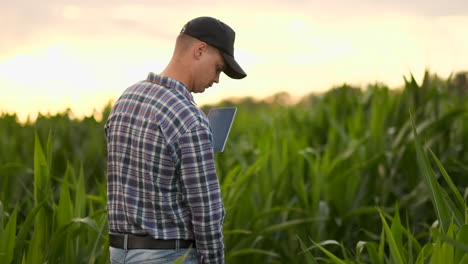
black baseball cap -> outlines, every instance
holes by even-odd
[[[181,33],[186,34],[206,43],[218,49],[223,56],[226,66],[225,71],[224,69],[225,74],[234,79],[241,79],[246,77],[246,73],[234,59],[234,49],[235,33],[233,29],[219,20],[211,17],[199,17],[190,21],[182,28]]]

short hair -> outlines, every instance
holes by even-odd
[[[182,54],[191,48],[195,43],[201,41],[189,35],[182,33],[181,33],[177,36],[176,41],[176,43],[174,53],[176,55]],[[207,47],[208,52],[218,52],[218,49],[208,44],[207,45],[208,49]]]
[[[195,42],[198,41],[198,40],[186,34],[182,33],[180,33],[177,38],[175,47],[174,54],[181,54],[190,49]]]

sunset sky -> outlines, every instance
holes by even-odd
[[[242,80],[233,80],[222,74],[220,83],[194,98],[199,105],[216,102],[224,98],[250,96],[261,98],[284,90],[296,98],[314,91],[321,92],[346,82],[363,87],[378,80],[395,89],[403,84],[403,76],[412,73],[420,81],[425,69],[446,78],[450,73],[468,69],[468,0],[379,0],[327,0],[253,1],[239,0],[234,2],[207,0],[203,1],[103,0],[60,1],[56,0],[31,1],[21,0],[9,1],[3,0],[0,9],[0,20],[2,27],[0,34],[0,112],[17,113],[22,120],[28,115],[34,118],[37,112],[54,113],[70,107],[77,117],[91,114],[95,108],[99,112],[106,103],[117,98],[125,88],[142,79],[151,71],[157,73],[161,72],[172,55],[174,41],[182,26],[192,18],[200,16],[213,16],[230,25],[236,32],[235,56],[249,76]]]

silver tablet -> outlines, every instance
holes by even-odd
[[[232,125],[237,109],[238,108],[232,107],[225,107],[223,108],[213,108],[208,112],[208,117],[213,135],[214,152],[223,152],[227,139],[231,129]]]

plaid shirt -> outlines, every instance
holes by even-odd
[[[222,226],[225,213],[215,168],[212,135],[206,115],[194,104],[192,96],[185,86],[176,80],[150,73],[146,79],[128,88],[116,102],[105,125],[108,153],[108,218],[110,231],[119,233],[146,234],[158,239],[178,239],[195,240],[200,263],[224,263],[224,250]]]

